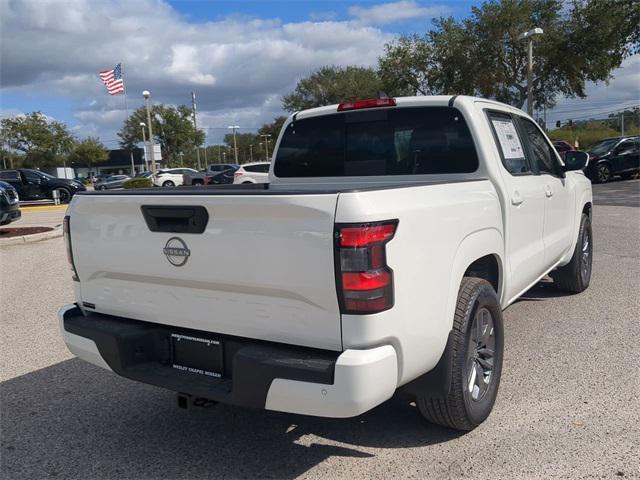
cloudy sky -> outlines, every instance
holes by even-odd
[[[236,124],[250,132],[281,113],[281,96],[292,90],[298,80],[323,65],[375,65],[385,43],[402,32],[425,32],[432,19],[442,15],[467,16],[473,1],[427,1],[405,0],[397,2],[345,1],[222,1],[102,0],[26,1],[0,0],[1,95],[0,116],[7,116],[38,110],[67,123],[78,136],[98,135],[109,148],[117,147],[116,133],[126,115],[123,95],[109,97],[96,74],[121,62],[123,66],[130,111],[142,104],[141,90],[150,89],[154,101],[172,104],[189,103],[191,90],[198,94],[199,122],[208,131],[208,143],[219,141],[229,124]],[[589,86],[590,100],[564,100],[548,116],[549,121],[603,114],[624,106],[640,103],[640,55],[627,60],[609,85]]]

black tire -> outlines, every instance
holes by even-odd
[[[596,183],[606,183],[612,179],[612,173],[610,165],[606,163],[602,163],[597,165],[596,165],[594,177]]]
[[[445,396],[433,396],[426,392],[417,396],[416,403],[419,410],[427,421],[458,430],[469,431],[481,424],[489,415],[494,405],[498,390],[502,366],[504,340],[502,310],[496,293],[490,283],[482,279],[470,277],[464,277],[459,290],[452,331],[453,341],[449,354],[452,367],[449,393]],[[480,326],[485,326],[480,337]],[[488,314],[492,323],[486,322]]]
[[[51,198],[53,198],[53,192],[57,190],[58,194],[59,200],[61,204],[69,203],[71,201],[72,195],[71,191],[68,189],[64,187],[56,187],[58,188],[54,188],[51,192]]]
[[[204,184],[205,183],[201,180],[194,180],[192,183],[193,186],[203,186]]]
[[[162,185],[164,187],[174,187],[175,185],[175,183],[173,181],[169,180],[165,181],[164,181]]]
[[[103,185],[99,187],[99,190],[103,191],[107,189],[108,188],[104,185]]]
[[[566,265],[550,273],[556,288],[561,290],[575,293],[579,293],[587,289],[590,283],[592,270],[593,242],[591,220],[588,215],[583,213],[582,216],[575,249],[570,262]]]
[[[246,181],[241,184],[252,184],[255,182]]]

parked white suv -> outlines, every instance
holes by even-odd
[[[462,96],[419,97],[360,101],[297,112],[285,122],[277,143],[267,185],[185,190],[139,189],[75,194],[64,222],[68,255],[74,280],[76,303],[62,307],[59,316],[63,338],[73,354],[127,378],[180,392],[179,406],[203,398],[231,404],[326,417],[356,416],[389,399],[399,387],[412,396],[419,410],[430,422],[470,431],[488,417],[497,396],[503,360],[503,310],[550,272],[557,289],[578,294],[590,285],[593,252],[591,183],[582,173],[589,156],[583,152],[567,152],[564,163],[540,127],[521,110],[494,101]],[[213,255],[229,251],[239,255]]]
[[[156,172],[152,177],[153,184],[156,186],[170,187],[183,185],[184,181],[184,175],[187,174],[198,173],[197,170],[189,168],[174,168],[170,169],[163,169]]]
[[[234,174],[234,184],[264,183],[269,183],[268,175],[270,164],[269,162],[256,162],[242,165],[240,167]]]

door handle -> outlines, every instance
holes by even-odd
[[[511,200],[512,205],[517,206],[521,205],[524,201],[524,199],[519,192],[520,191],[514,191],[512,195]]]
[[[549,185],[546,185],[545,188],[545,194],[547,198],[549,198],[553,196],[553,191]]]

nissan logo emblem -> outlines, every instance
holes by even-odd
[[[171,237],[167,242],[163,250],[163,252],[169,262],[173,265],[177,267],[183,266],[187,261],[190,255],[190,251],[185,242],[181,239],[177,237]]]

